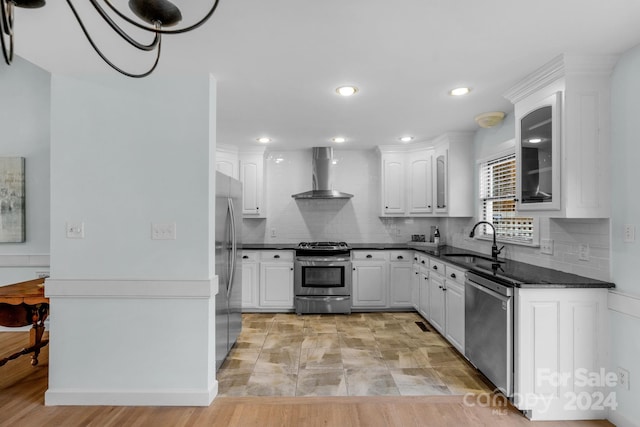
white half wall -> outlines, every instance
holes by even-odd
[[[211,76],[154,76],[144,79],[131,79],[116,75],[77,78],[53,75],[51,97],[51,277],[44,285],[51,304],[49,389],[44,402],[48,405],[208,405],[216,394],[215,365],[215,245],[214,240],[215,184],[210,164],[215,152],[215,82]],[[175,238],[160,240],[152,239],[152,224],[175,225]],[[69,238],[67,226],[83,226],[82,238]]]

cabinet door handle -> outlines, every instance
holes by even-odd
[[[404,259],[402,255],[400,255],[398,256],[397,257],[398,260]]]
[[[274,255],[274,258],[279,259],[280,257],[280,255]]]
[[[420,273],[416,272],[414,273],[417,275]]]
[[[439,287],[438,285],[439,289],[443,289],[443,287],[439,285]]]
[[[416,257],[414,257],[414,261],[418,261],[418,258]]]
[[[246,259],[250,258],[246,255],[242,256],[242,259]]]
[[[456,278],[456,274],[455,273],[451,273],[450,277],[455,279]]]
[[[357,268],[353,267],[353,271],[356,271],[356,269]]]
[[[367,256],[365,257],[369,259],[373,257],[372,256],[371,254],[367,254],[369,255],[365,255]]]
[[[431,205],[426,206],[429,208],[431,208]]]
[[[293,271],[295,269],[292,267],[291,266],[290,271]]]
[[[448,289],[445,287],[442,288],[443,292],[444,292]]]
[[[438,270],[437,264],[436,266],[435,264],[432,268],[432,269],[437,270]]]
[[[420,262],[423,264],[425,264],[425,261],[423,260]]]

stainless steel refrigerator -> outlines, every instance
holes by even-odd
[[[219,282],[219,291],[216,297],[216,369],[219,369],[241,331],[242,326],[241,311],[241,247],[241,207],[242,185],[239,181],[217,171],[216,176],[215,249],[216,262],[215,267]]]

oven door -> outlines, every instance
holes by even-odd
[[[296,296],[351,296],[352,283],[351,262],[349,258],[341,257],[296,257],[294,265],[294,290]]]

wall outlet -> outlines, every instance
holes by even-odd
[[[625,224],[624,226],[623,237],[623,241],[626,243],[630,243],[635,242],[635,226],[630,224]]]
[[[170,223],[152,223],[151,230],[151,239],[156,240],[176,240],[176,222]]]
[[[553,255],[553,240],[551,239],[541,239],[540,252],[543,254]]]
[[[584,261],[589,261],[590,257],[590,248],[588,244],[580,244],[578,250],[578,259]]]
[[[271,228],[270,232],[270,236],[273,238],[277,237],[277,235],[276,228]]]
[[[66,237],[73,239],[84,239],[84,222],[66,222]]]
[[[629,390],[630,390],[630,384],[629,371],[623,368],[619,367],[618,366],[617,371],[618,385],[624,389]]]

